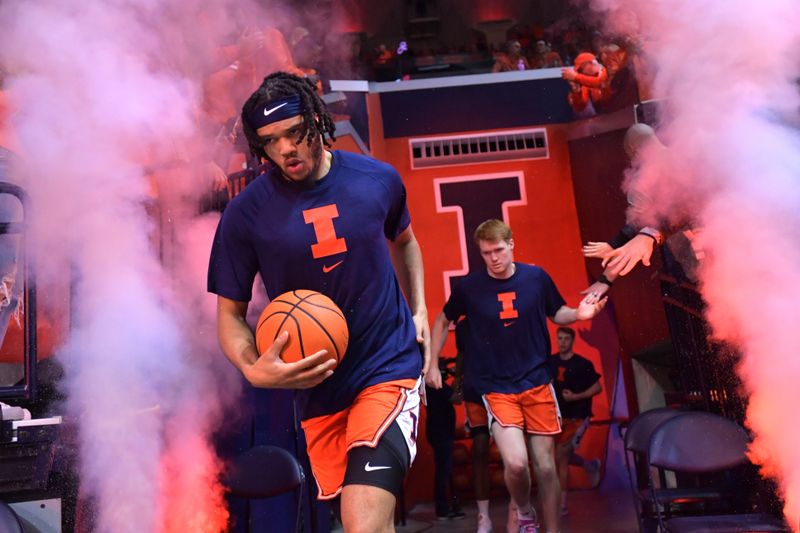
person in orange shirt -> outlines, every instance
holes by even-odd
[[[375,65],[386,65],[394,59],[394,54],[388,49],[386,45],[382,43],[378,46],[377,55],[375,59]]]
[[[549,44],[543,40],[536,41],[536,51],[530,63],[533,69],[546,68],[554,68],[563,66],[563,62],[558,54],[552,50]]]
[[[495,63],[491,72],[506,72],[522,70],[529,70],[530,66],[526,58],[521,53],[521,44],[515,40],[507,42],[504,46],[504,51],[497,55]]]
[[[562,78],[569,83],[571,89],[568,99],[571,106],[576,113],[581,114],[585,112],[588,114],[594,114],[593,107],[587,112],[590,103],[597,104],[605,98],[608,85],[608,74],[605,68],[600,64],[592,53],[582,52],[576,57],[573,68],[562,68]]]

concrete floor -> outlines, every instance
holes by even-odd
[[[569,514],[562,519],[561,533],[634,533],[638,531],[635,511],[625,466],[621,440],[617,429],[614,425],[609,433],[609,444],[605,470],[599,487],[591,490],[571,491],[568,495]],[[458,533],[475,532],[477,525],[477,510],[475,504],[464,502],[463,509],[466,515],[463,519],[441,521],[436,519],[433,503],[429,502],[415,506],[407,515],[406,525],[397,527],[398,533],[439,532]],[[495,533],[505,533],[508,500],[496,500],[491,502],[490,511]]]
[[[598,489],[571,493],[568,498],[570,513],[562,519],[561,533],[632,533],[637,531],[636,519],[630,493],[626,488],[607,490],[602,487]],[[453,533],[475,532],[477,522],[477,511],[473,503],[465,507],[465,519],[441,521],[436,519],[432,502],[417,506],[409,512],[406,526],[398,526],[397,532],[414,533],[426,531],[437,531]],[[495,533],[502,533],[505,529],[507,517],[507,501],[496,501],[491,504],[490,512]]]

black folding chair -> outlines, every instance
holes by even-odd
[[[742,427],[730,420],[711,413],[701,412],[690,412],[661,423],[652,434],[647,454],[649,465],[672,471],[699,474],[705,474],[730,470],[747,462],[746,452],[750,437]],[[670,533],[713,533],[781,532],[789,530],[781,520],[766,514],[743,514],[680,516],[666,519],[659,505],[654,505],[661,530]],[[653,501],[657,498],[652,469],[647,469]]]
[[[264,445],[254,447],[238,456],[234,461],[227,474],[225,484],[229,489],[231,495],[248,499],[260,499],[274,497],[294,490],[297,496],[295,530],[299,532],[300,528],[302,509],[302,498],[305,479],[302,467],[296,458],[287,451],[276,446]]]
[[[655,511],[650,504],[647,477],[638,475],[647,468],[647,461],[646,457],[651,436],[656,427],[665,421],[682,414],[683,412],[675,409],[667,408],[657,408],[642,413],[635,417],[629,424],[624,435],[625,457],[626,467],[632,491],[632,495],[636,509],[640,533],[656,529],[657,521]],[[663,471],[658,473],[662,481],[662,487],[666,485]],[[662,500],[668,496],[664,495]],[[635,476],[631,470],[635,471]]]

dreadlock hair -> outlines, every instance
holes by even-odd
[[[309,146],[321,136],[325,146],[332,147],[330,141],[335,141],[335,124],[324,103],[317,94],[315,85],[308,80],[286,72],[279,71],[266,76],[259,87],[244,104],[242,110],[242,126],[252,154],[256,157],[268,159],[261,139],[249,122],[247,117],[256,108],[271,100],[286,98],[296,95],[301,98],[303,110],[303,122],[298,144],[305,138]]]

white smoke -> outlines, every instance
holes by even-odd
[[[713,0],[591,0],[592,7],[601,14],[608,30],[640,42],[641,54],[651,73],[655,99],[662,99],[659,135],[669,150],[644,155],[637,177],[657,206],[641,222],[664,220],[677,224],[690,220],[701,229],[706,258],[701,270],[701,289],[708,306],[707,316],[715,336],[734,343],[743,352],[739,371],[749,397],[747,423],[757,436],[751,451],[765,473],[777,479],[786,502],[785,513],[795,530],[800,530],[800,433],[791,422],[800,399],[800,364],[796,355],[800,332],[794,325],[800,320],[800,269],[800,131],[798,127],[800,60],[800,4],[794,0],[772,0],[768,2],[721,2]]]
[[[201,81],[214,67],[213,51],[237,25],[227,16],[234,11],[220,2],[180,2],[176,0],[43,1],[0,3],[0,59],[10,73],[5,83],[14,96],[16,130],[24,147],[21,181],[32,197],[32,239],[37,250],[40,281],[74,279],[73,301],[62,304],[71,310],[69,337],[57,354],[67,368],[68,417],[79,424],[81,491],[94,502],[96,530],[120,532],[167,531],[220,531],[228,518],[217,479],[221,468],[210,438],[239,392],[239,376],[216,347],[214,297],[205,293],[205,273],[215,220],[191,220],[199,195],[210,188],[184,156],[211,149],[196,129]],[[178,167],[149,176],[144,168],[174,165]]]

